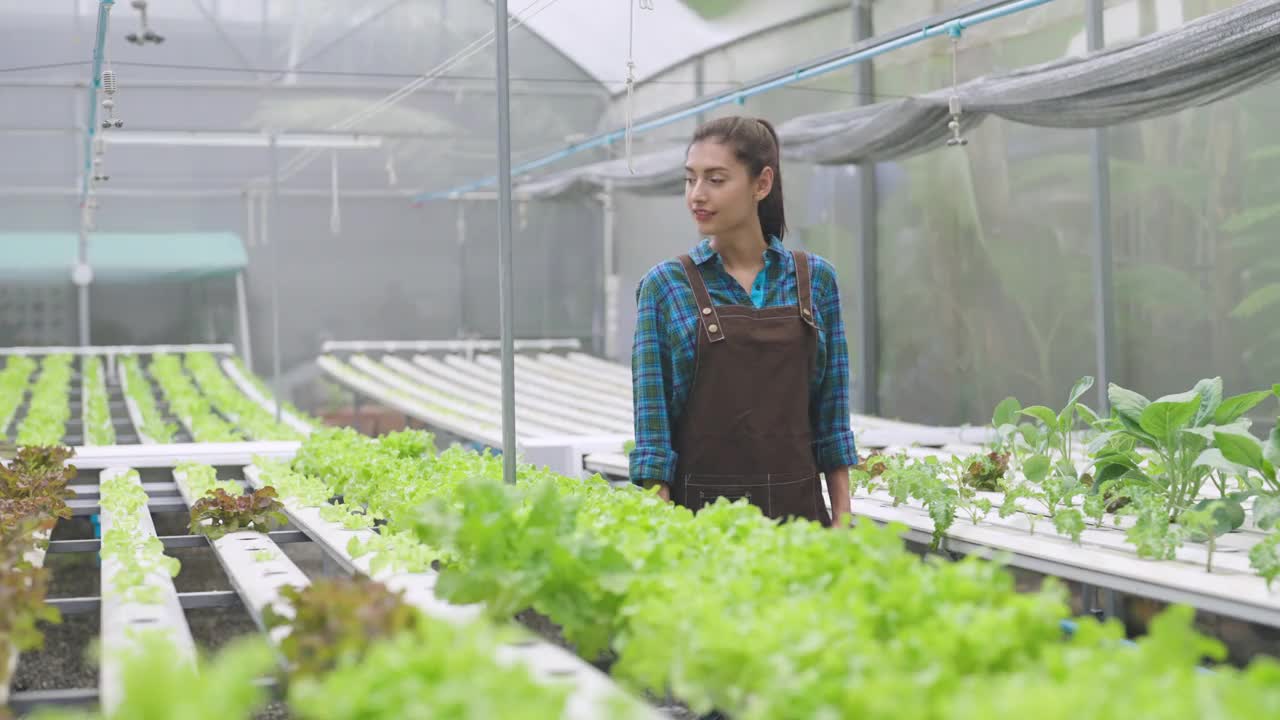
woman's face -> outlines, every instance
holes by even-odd
[[[704,236],[714,236],[729,233],[757,221],[757,207],[760,200],[767,196],[771,188],[773,173],[767,166],[758,177],[753,178],[748,167],[739,161],[730,147],[720,142],[705,140],[689,146],[686,163],[686,202],[700,234]]]

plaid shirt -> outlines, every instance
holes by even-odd
[[[630,456],[630,476],[635,483],[654,480],[672,483],[678,459],[673,446],[673,427],[683,412],[695,373],[697,306],[684,269],[677,258],[655,266],[640,282],[637,293],[638,308],[632,362],[636,446]],[[819,331],[816,362],[810,388],[810,409],[814,458],[819,469],[825,472],[858,463],[849,415],[849,360],[835,271],[828,261],[811,253],[812,292]],[[720,257],[705,239],[689,253],[698,266],[714,304],[768,307],[798,304],[793,258],[775,236],[764,254],[765,266],[749,295],[725,269]]]

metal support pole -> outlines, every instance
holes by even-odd
[[[279,164],[277,138],[276,133],[271,133],[269,146],[271,178],[270,201],[263,204],[260,211],[265,218],[263,240],[269,243],[271,286],[272,368],[272,390],[277,401],[284,399],[281,381],[279,283],[278,254],[278,238],[273,237],[275,226],[275,216],[278,204]],[[278,423],[281,419],[281,402],[275,402],[275,418]]]
[[[90,313],[89,292],[90,276],[80,274],[89,267],[87,258],[88,232],[84,219],[82,218],[79,236],[77,259],[77,272],[72,276],[77,288],[78,304],[78,345],[87,346],[91,343],[90,330]]]
[[[616,197],[613,191],[612,182],[608,181],[601,196],[603,223],[603,264],[604,276],[603,293],[604,297],[603,318],[603,343],[599,350],[605,357],[614,358],[617,352],[618,299],[620,284],[620,278],[616,271]]]
[[[88,96],[88,120],[85,126],[84,150],[81,158],[84,170],[80,178],[80,225],[76,267],[73,272],[73,281],[77,288],[78,302],[78,341],[81,346],[90,345],[90,317],[89,286],[92,276],[88,263],[87,251],[88,247],[90,189],[93,157],[93,141],[97,128],[97,91],[102,87],[102,72],[110,15],[115,0],[99,0],[96,29]]]
[[[1114,376],[1114,341],[1115,337],[1114,320],[1113,253],[1108,131],[1105,127],[1092,130],[1091,162],[1094,245],[1093,271],[1095,288],[1096,382],[1098,409],[1099,414],[1109,414],[1108,387]],[[1104,0],[1088,0],[1087,15],[1087,41],[1090,52],[1105,48],[1104,16]]]
[[[243,195],[245,203],[246,215],[246,243],[249,248],[254,248],[257,244],[257,222],[255,214],[255,199],[252,190],[246,189]]]
[[[241,356],[249,372],[253,372],[252,365],[251,336],[247,303],[246,283],[243,270],[235,275],[239,331],[241,348]]]
[[[466,248],[467,225],[466,220],[466,213],[467,201],[462,199],[454,200],[456,211],[456,237],[459,269],[458,276],[458,320],[456,336],[460,339],[467,337],[467,324],[466,303],[467,299],[466,286],[467,277]]]
[[[857,265],[858,319],[857,376],[854,380],[855,406],[860,413],[875,415],[879,412],[878,361],[879,357],[878,266],[878,200],[876,190],[877,165],[873,162],[857,164],[858,202],[858,234],[855,258]],[[853,65],[855,102],[858,106],[874,103],[874,60]],[[872,9],[869,0],[851,0],[854,42],[860,42],[874,36]]]
[[[504,480],[513,485],[516,478],[516,460],[517,454],[515,421],[514,344],[514,324],[511,153],[510,130],[510,92],[507,0],[495,0],[495,22],[498,116],[498,177],[500,294],[502,409]]]

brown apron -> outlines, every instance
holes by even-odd
[[[828,525],[832,523],[819,486],[818,470],[813,456],[810,411],[810,378],[816,356],[817,328],[813,315],[808,254],[794,253],[799,305],[761,308],[737,305],[713,306],[700,272],[688,254],[680,257],[699,308],[695,372],[688,401],[674,429],[674,448],[678,456],[672,501],[696,511],[720,497],[745,498],[771,518],[801,517]]]

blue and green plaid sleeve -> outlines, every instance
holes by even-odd
[[[850,427],[849,400],[850,367],[846,335],[841,315],[841,303],[835,271],[828,261],[816,255],[811,255],[815,305],[819,325],[823,330],[821,341],[825,346],[819,354],[825,360],[811,386],[811,417],[814,457],[820,471],[826,472],[858,463],[854,437]]]
[[[670,399],[674,383],[673,354],[669,345],[663,299],[670,293],[670,283],[665,276],[664,267],[658,266],[641,281],[637,293],[637,313],[632,358],[633,396],[635,423],[635,447],[629,458],[630,476],[633,483],[642,485],[647,481],[672,482],[678,460],[673,445]]]

